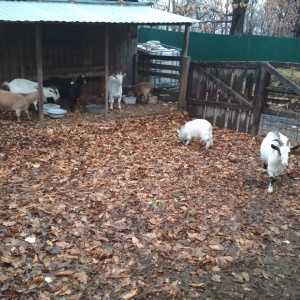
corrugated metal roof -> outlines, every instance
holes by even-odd
[[[198,21],[193,19],[155,9],[148,6],[136,5],[129,5],[125,3],[124,5],[92,4],[45,2],[10,1],[0,1],[0,22],[69,22],[98,23],[125,23],[148,24],[191,24]]]

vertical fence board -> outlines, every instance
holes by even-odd
[[[235,130],[236,131],[238,127],[238,123],[239,111],[235,109],[231,109],[230,111],[229,109],[228,115],[227,128],[233,130]]]
[[[217,112],[214,124],[215,125],[221,128],[225,128],[226,109],[222,108],[218,108],[217,111]]]
[[[244,75],[245,69],[237,68],[236,67],[233,74],[233,78],[232,89],[239,94],[242,95],[242,92],[244,80]]]
[[[254,93],[253,88],[254,90],[254,82],[256,71],[257,70],[247,69],[246,80],[244,91],[243,93],[244,97],[245,98],[249,101],[252,101],[252,98]]]

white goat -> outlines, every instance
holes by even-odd
[[[28,110],[28,108],[33,101],[37,100],[39,95],[37,90],[31,93],[26,94],[14,93],[8,91],[2,90],[0,90],[0,109],[5,110],[14,110],[16,113],[18,120],[19,123],[20,121],[20,116],[22,111],[26,111],[25,112],[29,120],[31,120]],[[46,102],[46,98],[44,96],[42,101]]]
[[[20,78],[18,78],[13,80],[9,83],[10,82],[5,82],[4,81],[3,86],[7,86],[11,92],[15,93],[19,93],[26,94],[31,93],[36,90],[38,89],[38,83],[26,79]],[[54,102],[56,102],[59,100],[60,96],[59,92],[57,88],[53,86],[49,87],[43,87],[43,91],[44,97],[49,98],[53,98]],[[37,105],[37,101],[33,101],[35,109],[36,110],[38,109]]]
[[[199,138],[203,140],[206,144],[206,149],[210,148],[213,144],[213,132],[211,123],[206,120],[202,119],[194,119],[196,120],[189,121],[177,131],[177,139],[178,141],[186,144],[187,145],[191,143],[194,137],[195,138]]]
[[[108,78],[108,94],[110,106],[110,109],[113,109],[114,98],[116,97],[118,101],[118,106],[119,110],[121,107],[122,89],[122,85],[123,79],[126,75],[126,73],[122,74],[122,72],[119,72],[119,73],[111,75]]]
[[[289,155],[291,150],[297,149],[300,145],[295,146],[290,148],[290,142],[287,137],[282,134],[278,132],[269,132],[263,140],[261,144],[260,151],[261,157],[264,162],[264,171],[267,171],[269,178],[269,184],[268,191],[269,193],[273,192],[273,185],[276,180],[276,176],[283,172],[288,165]]]

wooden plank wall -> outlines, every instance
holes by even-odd
[[[231,129],[247,133],[252,133],[253,125],[253,114],[256,103],[254,95],[256,95],[255,88],[258,88],[257,77],[258,71],[261,66],[257,63],[244,64],[240,63],[220,62],[216,63],[212,62],[192,62],[190,68],[186,100],[187,102],[187,109],[192,117],[205,118],[213,124],[219,127]],[[210,76],[205,75],[209,72]]]
[[[71,78],[80,74],[87,76],[87,84],[83,90],[83,95],[99,95],[104,93],[105,25],[93,24],[77,24],[73,27],[79,32],[79,45],[76,47],[47,47],[42,27],[42,42],[43,78],[46,79],[50,76],[67,77],[72,74]],[[33,24],[11,24],[1,23],[0,28],[0,85],[5,81],[10,81],[16,78],[24,78],[36,80],[36,53],[35,28]],[[137,25],[110,24],[108,27],[109,39],[109,72],[116,70],[121,70],[127,74],[124,80],[124,85],[129,85],[133,84],[134,67],[134,56],[137,52]],[[58,28],[64,24],[57,24]]]

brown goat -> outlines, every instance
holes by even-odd
[[[141,82],[131,87],[128,92],[128,96],[133,96],[137,97],[137,103],[148,104],[150,99],[150,94],[153,90],[153,88],[151,84],[147,82]]]
[[[13,93],[8,91],[2,90],[0,90],[0,109],[5,110],[14,110],[16,113],[18,120],[19,123],[20,121],[20,115],[23,110],[26,114],[29,120],[31,120],[28,110],[29,105],[32,103],[36,100],[38,100],[38,91],[33,92],[28,94]],[[46,98],[44,97],[43,96],[43,100],[44,104],[46,102]]]

